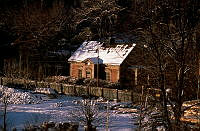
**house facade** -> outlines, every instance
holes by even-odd
[[[78,78],[97,78],[105,80],[112,82],[120,82],[121,78],[122,77],[126,76],[123,71],[123,69],[128,69],[128,67],[123,67],[127,65],[122,63],[129,61],[127,59],[130,53],[134,48],[136,44],[120,44],[106,45],[105,43],[101,43],[97,41],[86,41],[80,46],[68,60],[70,64],[70,76]]]

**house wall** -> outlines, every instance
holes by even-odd
[[[134,85],[133,82],[134,84],[134,79],[133,75],[134,75],[133,71],[127,68],[127,66],[123,65],[122,65],[120,69],[120,73],[121,71],[120,76],[120,82],[121,88],[125,88],[130,87],[130,88]]]
[[[86,71],[87,69],[91,69],[92,73],[92,77],[90,78],[97,78],[97,65],[91,64],[89,65],[85,63],[79,62],[72,62],[70,65],[70,76],[78,78],[78,70],[82,70],[82,77],[85,78],[86,78]],[[106,79],[106,72],[109,72],[110,74],[110,81],[113,82],[117,82],[119,81],[120,67],[121,66],[111,65],[99,65],[99,79],[107,80]]]
[[[139,85],[142,86],[147,84],[147,72],[145,72],[143,68],[147,65],[147,56],[144,56],[145,52],[146,51],[142,49],[144,48],[138,47],[137,44],[134,48],[123,62],[121,65],[120,72],[120,79],[121,87],[124,88],[133,88]]]
[[[111,75],[110,80],[112,82],[118,82],[119,81],[120,71],[120,66],[116,65],[106,65],[105,70],[105,72],[110,72],[110,77]]]
[[[86,70],[89,69],[91,70],[91,78],[94,78],[95,74],[95,67],[93,63],[92,65],[92,63],[88,65],[88,64],[80,62],[74,62],[70,63],[70,76],[78,78],[79,77],[78,74],[78,70],[82,70],[82,77],[85,78],[86,78]]]

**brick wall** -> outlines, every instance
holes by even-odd
[[[78,62],[80,63],[76,62],[72,62],[70,65],[70,76],[74,77],[78,77],[76,78],[80,77],[78,75],[78,71],[81,70],[82,70],[82,77],[85,78],[86,78],[86,70],[91,70],[91,78],[95,78],[95,73],[96,73],[94,64],[90,63],[89,65],[86,63]]]
[[[120,66],[116,65],[106,65],[105,70],[106,72],[110,72],[111,77],[110,80],[112,82],[118,82],[119,80],[120,70]]]
[[[82,70],[82,77],[85,78],[86,78],[86,70],[89,69],[91,70],[92,76],[91,78],[96,78],[97,74],[97,65],[91,63],[88,65],[86,61],[86,63],[78,62],[72,62],[70,65],[70,76],[75,77],[79,78],[78,77],[78,70]],[[119,81],[120,67],[121,66],[111,65],[101,65],[100,63],[99,68],[99,77],[100,79],[104,79],[105,81],[106,77],[106,73],[104,72],[110,72],[110,77],[111,75],[110,80],[112,82],[117,82]]]

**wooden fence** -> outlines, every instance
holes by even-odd
[[[67,95],[78,96],[92,96],[101,97],[105,98],[109,100],[113,100],[115,99],[122,102],[132,102],[134,103],[139,102],[140,98],[140,94],[134,92],[129,90],[122,90],[106,88],[96,87],[92,87],[77,85],[72,85],[60,83],[51,83],[39,81],[30,80],[22,79],[15,79],[11,78],[1,77],[0,80],[0,84],[5,86],[9,86],[11,85],[25,87],[29,88],[29,89],[34,87],[35,88],[39,87],[40,88],[45,88],[47,87],[55,89],[57,92],[62,93]]]

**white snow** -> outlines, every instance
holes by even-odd
[[[69,62],[73,62],[73,61],[77,62],[81,62],[87,59],[89,59],[96,64],[97,64],[98,60],[98,53],[99,55],[99,63],[102,64],[119,65],[121,64],[131,51],[132,51],[136,44],[132,44],[132,46],[130,46],[127,44],[121,45],[117,45],[114,47],[103,47],[103,43],[101,43],[97,41],[86,41],[80,46],[68,60]]]
[[[3,98],[5,98],[8,103],[11,104],[36,104],[41,102],[41,98],[28,92],[22,92],[22,91],[11,88],[5,87],[0,85],[0,103],[3,102]]]
[[[24,94],[28,94],[29,97],[23,97],[23,99],[20,97],[12,97],[12,104],[8,104],[8,117],[7,121],[10,128],[16,127],[19,130],[23,129],[26,126],[30,124],[40,124],[45,121],[63,122],[67,122],[72,120],[71,115],[72,112],[78,105],[73,102],[82,99],[79,97],[65,96],[61,96],[56,99],[46,99],[48,98],[44,96],[46,95],[38,94],[32,94],[29,92],[23,92],[20,90],[4,87],[6,90],[15,94],[18,93],[22,95],[23,96],[27,96]],[[120,131],[118,130],[128,131],[132,131],[133,129],[137,127],[133,124],[136,122],[135,117],[130,114],[120,114],[116,111],[109,111],[109,126],[108,126],[110,131],[113,130]],[[97,127],[98,130],[102,131],[106,129],[106,124],[102,122]],[[40,97],[39,104],[31,104],[36,102],[32,102],[33,100],[37,102],[38,101],[37,97]],[[14,100],[18,100],[16,99],[20,99],[19,103],[15,104]],[[79,130],[83,130],[83,125],[80,125],[80,126]],[[2,117],[0,117],[0,124],[2,121]],[[27,103],[26,99],[30,99]],[[3,106],[0,103],[0,105],[2,108]],[[2,85],[0,89],[2,90]],[[28,105],[29,101],[31,101],[30,104],[29,103]]]
[[[36,88],[35,91],[35,93],[40,93],[52,95],[57,95],[56,91],[54,89],[50,88]]]

